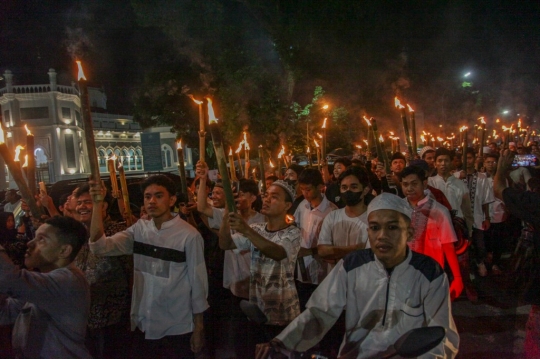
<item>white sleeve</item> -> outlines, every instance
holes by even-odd
[[[335,216],[337,215],[338,211],[332,211],[324,218],[318,238],[318,245],[333,245],[332,230],[333,226],[335,222]]]
[[[211,229],[220,229],[224,216],[224,209],[223,209],[212,207],[212,217],[208,217],[208,224]]]
[[[138,223],[128,228],[124,231],[119,232],[110,237],[103,236],[95,242],[90,242],[89,247],[90,251],[94,254],[102,256],[116,256],[129,254],[133,254],[134,230]]]
[[[347,292],[347,273],[343,266],[343,260],[340,260],[336,266],[317,288],[312,295],[306,305],[306,309],[285,328],[276,338],[280,340],[287,349],[303,352],[317,344],[335,323],[346,306]],[[308,325],[311,330],[305,330]],[[313,327],[318,325],[318,329]]]
[[[248,238],[244,236],[241,233],[237,232],[233,234],[231,234],[231,237],[236,247],[237,248],[233,250],[237,253],[239,253],[242,251],[251,249],[251,243]]]
[[[203,252],[204,242],[200,234],[197,234],[187,240],[185,247],[187,262],[188,275],[191,286],[191,304],[193,313],[196,314],[204,312],[209,306],[207,301],[208,291],[208,281],[207,274]]]
[[[444,358],[450,359],[455,358],[458,352],[459,344],[459,336],[452,315],[451,304],[449,292],[449,283],[446,275],[442,274],[431,282],[429,288],[428,292],[424,300],[424,310],[427,326],[443,326],[446,330],[446,336],[441,343],[430,351],[430,352],[418,357],[423,359]]]

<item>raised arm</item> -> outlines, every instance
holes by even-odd
[[[219,245],[222,250],[232,250],[237,248],[232,238],[230,229],[229,220],[229,212],[225,209],[225,214],[221,225],[219,231]]]
[[[207,200],[206,187],[206,181],[208,177],[208,168],[207,164],[203,161],[198,161],[196,167],[196,172],[199,179],[199,188],[197,194],[197,211],[202,214],[212,219],[213,215],[212,207],[208,204]]]

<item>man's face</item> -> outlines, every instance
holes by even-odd
[[[424,192],[427,187],[427,181],[421,181],[417,174],[410,174],[402,179],[402,189],[404,194],[410,202],[417,202],[424,197]]]
[[[10,191],[6,192],[5,196],[5,200],[10,203],[15,202],[15,197],[16,199],[14,192]]]
[[[304,197],[307,201],[312,201],[320,198],[321,195],[322,185],[314,186],[311,184],[304,184],[300,183],[299,186],[301,192]]]
[[[467,168],[470,169],[474,169],[475,165],[475,156],[470,153],[467,153],[466,157],[467,161]]]
[[[238,196],[236,202],[238,211],[239,210],[247,210],[251,209],[253,203],[256,199],[257,197],[251,193],[249,192],[245,192],[239,191]]]
[[[437,173],[440,175],[445,175],[449,173],[450,171],[451,160],[449,156],[447,155],[441,155],[436,158],[436,162]]]
[[[495,158],[493,157],[487,157],[484,162],[484,166],[487,172],[494,172],[497,166],[497,162]]]
[[[405,161],[401,159],[396,159],[392,161],[391,166],[391,170],[396,174],[398,174],[402,172],[406,165]]]
[[[7,217],[6,224],[6,228],[9,230],[11,230],[15,228],[15,221],[13,216],[11,215]]]
[[[516,152],[516,146],[514,145],[509,145],[509,150],[513,152]]]
[[[343,193],[347,191],[356,192],[361,192],[363,191],[363,187],[356,176],[352,175],[346,177],[341,181],[340,188],[340,192]]]
[[[334,165],[333,174],[335,178],[338,178],[340,174],[346,170],[346,167],[341,163],[337,163],[335,164]]]
[[[295,181],[298,179],[298,176],[296,172],[291,169],[287,169],[285,173],[284,179],[286,180],[290,180]]]
[[[491,154],[492,153],[496,153],[497,151],[497,146],[494,144],[490,144],[488,145],[490,149]]]
[[[462,168],[462,157],[460,156],[454,156],[451,162],[451,165],[450,170],[454,169],[457,170],[461,168]]]
[[[410,225],[403,216],[399,212],[392,210],[378,210],[370,213],[368,217],[369,228],[368,229],[368,236],[372,250],[377,258],[381,261],[386,268],[392,268],[401,263],[406,258],[407,241],[413,238],[413,230]]]
[[[213,207],[218,208],[224,208],[225,206],[225,194],[223,188],[219,187],[214,187],[214,188],[211,195],[212,203]]]
[[[144,205],[149,216],[153,218],[158,218],[163,216],[170,212],[170,208],[173,206],[176,201],[176,196],[171,196],[165,187],[156,184],[152,184],[144,189]]]
[[[434,151],[430,151],[424,155],[424,159],[428,164],[431,169],[433,169],[435,166],[435,153]]]
[[[281,215],[285,216],[286,212],[293,204],[285,201],[287,195],[284,189],[275,185],[271,185],[267,190],[263,199],[262,209],[260,213],[269,217],[281,216]]]
[[[526,154],[526,152],[525,147],[521,144],[520,143],[517,147],[517,153],[521,155]]]
[[[93,202],[91,197],[89,193],[84,193],[79,196],[76,200],[76,204],[75,211],[78,216],[76,219],[88,226],[91,222],[93,206]],[[103,204],[103,217],[106,217],[106,206],[107,206],[106,202],[102,202]]]
[[[65,246],[61,244],[58,240],[55,228],[48,224],[42,224],[36,231],[34,239],[27,243],[27,250],[25,254],[25,265],[29,268],[41,270],[43,272],[47,272],[54,269],[54,263],[58,261],[60,254]]]

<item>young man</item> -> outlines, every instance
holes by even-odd
[[[463,286],[458,260],[455,251],[454,244],[457,240],[451,220],[449,211],[432,197],[427,187],[427,180],[424,170],[418,167],[410,166],[401,171],[401,183],[403,191],[405,195],[405,200],[412,209],[411,224],[414,229],[414,233],[413,240],[408,243],[410,249],[416,252],[429,256],[437,261],[442,268],[444,268],[445,258],[451,270],[454,278],[450,286],[450,290],[451,300],[455,300],[461,293]]]
[[[294,283],[294,266],[300,245],[300,230],[296,227],[287,222],[286,216],[295,196],[294,188],[284,181],[277,180],[267,190],[264,197],[261,213],[266,216],[267,222],[249,225],[238,213],[226,213],[220,232],[220,247],[225,250],[250,250],[252,259],[250,269],[251,273],[249,294],[250,302],[256,304],[268,318],[268,330],[278,332],[300,314],[300,307],[297,293]],[[231,236],[231,229],[237,232]]]
[[[129,340],[129,336],[126,330],[129,319],[131,277],[133,272],[132,256],[119,256],[111,257],[97,256],[90,252],[89,245],[85,244],[75,259],[75,264],[84,274],[90,284],[91,298],[91,305],[86,344],[93,358],[116,357],[127,356],[125,341]],[[87,183],[75,189],[74,196],[76,200],[76,211],[79,221],[87,227],[91,228],[93,204],[89,191],[90,187]],[[112,221],[108,214],[109,205],[111,198],[107,195],[101,205],[104,225],[105,234],[109,236],[126,229],[125,222],[119,223]]]
[[[339,176],[338,181],[341,192],[341,196],[346,206],[343,208],[331,212],[325,217],[319,234],[317,247],[319,256],[330,263],[331,268],[341,259],[346,255],[351,252],[369,247],[367,232],[367,211],[366,197],[371,189],[366,171],[361,168],[353,166],[345,171]]]
[[[296,198],[293,199],[293,204],[287,213],[293,216],[298,206],[304,199],[304,198],[299,188],[298,183],[298,179],[300,175],[303,171],[305,167],[295,164],[291,164],[285,173],[284,180],[294,188],[296,192]]]
[[[147,178],[140,186],[144,196],[144,205],[151,220],[140,220],[126,230],[109,237],[104,236],[102,206],[102,188],[100,184],[93,183],[90,193],[94,202],[90,236],[90,248],[93,253],[100,256],[134,255],[134,280],[131,310],[131,329],[136,330],[133,348],[134,356],[146,358],[150,355],[154,357],[174,357],[191,358],[203,348],[203,313],[208,307],[206,298],[208,289],[207,275],[203,254],[203,239],[195,229],[169,210],[176,202],[176,189],[174,183],[165,175],[155,175]]]
[[[321,193],[324,185],[321,173],[315,169],[308,168],[303,171],[298,180],[299,186],[305,199],[300,204],[294,214],[296,225],[300,228],[302,236],[301,246],[298,256],[298,275],[296,284],[302,309],[317,286],[328,274],[328,264],[318,256],[317,248],[319,235],[323,221],[327,214],[338,208]]]
[[[4,201],[5,203],[3,209],[4,212],[14,212],[14,211],[21,202],[21,198],[22,197],[17,194],[17,190],[13,189],[9,189],[5,194],[5,198]]]
[[[351,160],[345,157],[340,157],[335,160],[333,166],[333,175],[334,181],[328,181],[325,192],[324,192],[327,199],[333,203],[339,208],[343,208],[345,205],[341,198],[341,192],[339,187],[338,180],[339,176],[351,166]]]
[[[421,159],[427,162],[427,163],[429,167],[429,175],[430,175],[436,172],[435,165],[435,149],[432,147],[428,146],[424,146],[420,152],[419,154]]]
[[[28,243],[28,248],[25,258],[25,266],[39,271],[20,270],[11,261],[0,245],[0,292],[7,295],[0,295],[0,324],[15,324],[13,331],[13,345],[19,358],[45,358],[49,359],[64,358],[91,358],[84,344],[90,305],[90,290],[84,275],[72,262],[88,236],[83,225],[68,217],[55,217],[48,220],[36,230],[36,237]]]
[[[400,198],[391,194],[383,193],[371,201],[368,207],[369,237],[371,248],[351,253],[340,262],[314,293],[307,305],[307,309],[269,343],[258,345],[257,358],[265,358],[274,351],[275,346],[284,347],[290,350],[304,351],[315,345],[331,327],[345,308],[347,334],[343,337],[339,358],[381,358],[401,335],[411,329],[429,326],[443,326],[446,330],[446,339],[424,356],[431,358],[453,358],[458,354],[459,338],[452,316],[449,295],[448,279],[439,264],[431,258],[409,250],[407,244],[413,237],[410,207]]]
[[[490,221],[489,206],[494,200],[493,189],[485,173],[478,172],[475,167],[476,161],[476,152],[471,148],[466,148],[466,172],[455,172],[454,176],[463,180],[463,183],[467,186],[474,220],[472,234],[472,240],[476,264],[479,276],[487,276],[487,270],[484,261],[486,257],[486,251],[484,239],[484,232],[488,230],[490,226]]]

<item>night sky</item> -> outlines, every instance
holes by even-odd
[[[25,1],[3,0],[0,4],[0,70],[10,69],[14,73],[16,84],[47,83],[47,69],[55,67],[61,84],[70,84],[75,73],[73,57],[78,56],[86,62],[86,71],[92,85],[105,88],[110,112],[129,114],[133,112],[133,96],[139,91],[148,72],[172,62],[186,65],[185,73],[192,72],[200,83],[189,86],[203,89],[209,86],[196,72],[219,73],[225,70],[216,67],[211,57],[228,49],[229,43],[221,33],[236,31],[241,35],[231,46],[258,54],[265,66],[282,66],[283,54],[271,47],[277,45],[290,49],[290,60],[301,72],[294,86],[293,101],[308,102],[316,85],[322,85],[333,102],[357,114],[368,113],[384,116],[394,110],[388,105],[396,94],[404,97],[428,118],[438,122],[460,115],[452,112],[466,102],[493,118],[506,109],[515,117],[518,113],[530,124],[540,119],[540,20],[540,1],[414,1],[410,2],[352,1],[268,1],[279,14],[279,21],[291,30],[277,39],[272,31],[272,17],[268,22],[270,28],[261,20],[266,14],[254,6],[258,1],[148,1],[98,0],[82,2],[74,1]],[[198,38],[193,35],[197,25],[192,14],[208,13],[211,17],[213,10],[222,17],[219,23]],[[464,89],[461,85],[467,72],[472,86]]]

